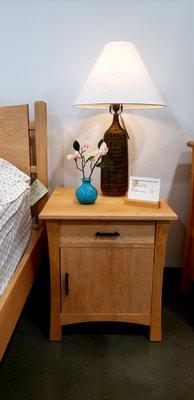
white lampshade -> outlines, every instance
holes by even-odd
[[[124,108],[156,108],[165,107],[165,103],[152,80],[134,44],[126,41],[118,41],[114,42],[110,42],[105,45],[100,55],[90,73],[75,102],[74,106],[82,108],[109,108],[110,104],[122,104]]]

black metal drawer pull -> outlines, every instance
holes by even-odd
[[[99,231],[95,233],[95,236],[98,237],[116,237],[120,236],[120,233],[115,231],[116,232],[99,232]]]
[[[69,292],[69,274],[67,273],[65,273],[64,287],[65,291],[65,295],[68,296]]]

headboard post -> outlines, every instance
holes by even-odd
[[[12,106],[0,107],[0,157],[5,159],[20,169],[26,174],[30,175],[30,161],[29,140],[28,123],[29,125],[28,112],[28,105],[18,105]]]
[[[45,102],[41,101],[37,101],[34,105],[35,122],[29,122],[29,130],[35,131],[35,154],[36,164],[35,168],[31,166],[31,171],[33,175],[33,168],[36,176],[41,183],[47,187],[48,187],[47,163],[47,106]],[[38,221],[38,215],[42,209],[47,200],[47,194],[33,207],[33,214],[36,218],[36,224],[40,225],[42,222]]]
[[[37,101],[34,106],[35,108],[35,130],[36,134],[35,138],[36,142],[36,153],[37,173],[37,177],[47,188],[48,184],[47,162],[47,106],[45,102],[41,101]]]
[[[0,107],[0,157],[6,159],[31,177],[32,182],[37,178],[47,187],[48,183],[47,170],[47,106],[45,102],[41,101],[37,101],[34,105],[34,115],[35,113],[34,121],[29,121],[29,109],[28,105],[20,105]],[[37,218],[46,200],[47,196],[45,196],[32,208],[33,215]]]

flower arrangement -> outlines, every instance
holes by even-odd
[[[97,167],[101,168],[105,165],[104,164],[102,160],[102,157],[107,154],[108,150],[108,148],[104,140],[102,139],[101,139],[98,144],[98,148],[94,150],[87,144],[84,144],[82,147],[78,141],[74,141],[73,145],[73,149],[76,151],[72,154],[68,154],[67,157],[68,160],[74,160],[77,169],[82,172],[83,178],[84,179],[91,179],[93,173],[96,166]],[[86,171],[87,167],[89,167],[89,171],[88,178],[86,176]]]

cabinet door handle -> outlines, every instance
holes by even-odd
[[[98,237],[116,237],[120,236],[120,233],[115,231],[116,232],[99,232],[99,231],[95,233],[95,236]]]
[[[64,283],[65,289],[64,287],[65,291],[64,289],[65,292],[65,295],[68,296],[69,292],[69,274],[67,273],[65,273],[65,278]]]

